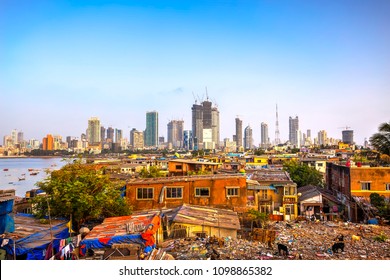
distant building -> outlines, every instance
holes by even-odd
[[[154,111],[152,111],[146,113],[146,128],[144,134],[144,143],[146,147],[157,147],[158,145],[158,112]]]
[[[326,145],[328,144],[327,137],[327,132],[324,130],[322,130],[318,132],[318,144],[321,145]]]
[[[352,144],[354,143],[353,138],[353,130],[343,130],[342,133],[342,142],[348,144]]]
[[[102,126],[101,127],[101,142],[105,142],[106,136],[106,128]]]
[[[95,117],[93,117],[88,120],[88,130],[87,128],[88,143],[91,145],[100,145],[101,141],[101,127],[99,118]]]
[[[205,148],[208,149],[213,149],[219,145],[219,139],[220,135],[219,128],[219,112],[217,108],[212,106],[212,102],[206,100],[201,103],[201,105],[193,104],[192,109],[192,132],[194,149],[196,150]]]
[[[172,120],[167,124],[168,145],[172,145],[173,148],[179,148],[183,147],[183,133],[184,121],[182,120]]]
[[[268,127],[268,126],[269,125],[263,122],[261,124],[261,147],[263,148],[267,148],[269,145]]]
[[[113,143],[114,141],[114,129],[112,127],[108,127],[107,130],[107,135],[106,142]]]
[[[237,149],[238,149],[243,146],[243,137],[242,132],[243,134],[242,127],[242,120],[241,120],[238,118],[236,118],[235,121],[235,125],[236,133],[234,138],[233,136],[233,141],[236,141],[236,145]]]
[[[183,133],[183,148],[187,150],[193,150],[193,140],[192,131],[190,130],[184,130]]]
[[[115,143],[121,143],[122,137],[123,139],[122,131],[121,129],[115,129]]]
[[[133,149],[143,149],[144,147],[144,135],[143,131],[137,131],[134,127],[130,132],[130,144]]]
[[[52,135],[51,134],[47,134],[47,136],[43,138],[42,143],[42,149],[45,150],[54,150],[54,139]]]
[[[253,148],[253,144],[252,131],[251,127],[249,125],[245,128],[244,133],[244,148],[247,149],[251,149]]]
[[[295,118],[289,117],[289,140],[291,144],[292,145],[297,147],[299,143],[299,120],[297,115]]]

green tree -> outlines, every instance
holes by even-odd
[[[149,169],[148,169],[144,167],[140,172],[140,174],[139,174],[141,178],[152,178],[163,177],[164,175],[161,171],[159,167],[155,166],[150,166]]]
[[[385,196],[377,194],[378,193],[374,193],[370,194],[370,203],[378,209],[378,215],[383,218],[387,220],[390,218],[390,203],[386,201]]]
[[[316,169],[305,164],[302,164],[298,162],[291,160],[292,161],[287,161],[283,163],[283,169],[288,172],[292,181],[296,183],[298,188],[303,186],[312,185],[319,186],[323,186],[323,175],[317,170]]]
[[[111,181],[109,177],[96,170],[95,166],[91,165],[82,164],[80,160],[76,160],[74,163],[70,163],[62,167],[60,170],[52,171],[46,179],[36,184],[40,189],[46,193],[45,195],[33,197],[33,202],[35,206],[35,216],[42,217],[48,214],[48,206],[50,206],[50,213],[51,217],[61,217],[72,218],[73,224],[77,230],[83,222],[90,220],[114,216],[131,215],[131,208],[125,199],[121,197],[121,187],[123,183]]]
[[[268,224],[270,219],[268,214],[266,213],[260,212],[254,209],[250,209],[247,213],[248,213],[248,217],[255,223],[257,227],[266,228]]]
[[[390,122],[386,123],[384,123],[380,124],[379,128],[379,132],[376,133],[370,137],[370,141],[371,143],[380,153],[385,154],[390,156]]]

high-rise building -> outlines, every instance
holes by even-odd
[[[114,141],[114,134],[115,130],[111,127],[108,127],[107,130],[107,135],[106,142],[113,143]]]
[[[24,140],[24,136],[23,132],[18,132],[17,137],[17,143],[22,143]]]
[[[88,120],[88,130],[87,128],[88,136],[88,141],[89,145],[100,145],[101,141],[101,127],[99,118],[95,117],[93,117]]]
[[[263,122],[261,124],[261,147],[263,148],[267,148],[269,145],[268,128],[268,124],[267,124]]]
[[[47,134],[47,136],[43,138],[42,145],[42,149],[44,150],[48,150],[50,151],[54,149],[54,139],[52,135],[51,134]]]
[[[234,140],[236,141],[236,145],[237,149],[238,149],[243,146],[243,142],[242,127],[242,120],[241,120],[237,117],[235,120],[235,124],[236,133],[234,138],[233,136],[233,142]]]
[[[342,142],[348,144],[352,144],[354,143],[353,136],[353,130],[343,130],[342,133]]]
[[[325,145],[329,144],[327,142],[327,132],[324,130],[322,130],[318,132],[318,145]]]
[[[158,145],[158,112],[154,111],[152,111],[146,113],[146,127],[144,135],[145,140],[144,143],[146,147],[157,147]]]
[[[168,141],[168,145],[170,144],[175,148],[181,148],[183,145],[183,135],[184,121],[182,120],[173,120],[168,123],[167,128]]]
[[[297,115],[294,119],[290,115],[289,120],[289,140],[291,145],[298,146],[299,142],[299,120]]]
[[[184,130],[183,133],[183,148],[187,150],[193,150],[193,140],[192,131],[190,130]]]
[[[101,126],[101,142],[105,142],[106,138],[106,128],[103,126]]]
[[[18,143],[18,131],[15,129],[11,131],[12,144],[14,145]]]
[[[218,108],[214,107],[212,109],[212,140],[215,144],[217,148],[219,147],[220,139],[220,120]]]
[[[196,150],[205,148],[208,149],[212,149],[219,145],[220,132],[219,123],[219,112],[217,108],[212,106],[212,102],[207,100],[202,102],[201,105],[193,104],[192,109],[192,133],[194,149]]]
[[[252,130],[250,126],[249,125],[245,128],[244,133],[244,148],[247,149],[252,149],[253,145]]]
[[[122,137],[123,139],[122,131],[121,129],[115,129],[115,143],[121,143]]]
[[[275,132],[275,145],[279,145],[281,141],[280,140],[279,122],[278,119],[278,107],[276,103],[276,115]]]
[[[134,127],[130,132],[130,145],[131,145],[133,149],[143,149],[144,147],[144,135],[143,131],[137,131]]]

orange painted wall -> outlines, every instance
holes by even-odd
[[[213,207],[219,207],[232,209],[236,207],[245,207],[247,203],[246,179],[242,176],[238,176],[236,177],[202,179],[198,179],[195,177],[175,179],[173,180],[145,180],[141,182],[128,182],[126,188],[126,196],[135,210],[157,209],[164,207],[170,208],[184,204],[201,205]],[[160,193],[164,186],[170,187],[172,186],[183,187],[183,199],[167,199],[164,193],[164,203],[159,203]],[[147,200],[137,200],[137,187],[148,187],[153,188],[154,192],[153,199]],[[210,197],[195,197],[195,187],[210,187]],[[234,186],[239,187],[239,196],[227,198],[226,191],[226,187],[231,187]]]
[[[352,195],[357,196],[362,196],[369,197],[371,193],[377,193],[386,197],[390,199],[390,191],[386,191],[385,183],[390,183],[390,167],[372,167],[368,168],[362,167],[357,167],[355,168],[351,168],[351,191]],[[361,181],[367,181],[371,182],[371,191],[361,191]]]

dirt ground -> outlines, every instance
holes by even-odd
[[[175,259],[190,260],[200,259],[241,260],[271,259],[280,260],[300,259],[307,260],[390,260],[390,226],[386,226],[337,222],[318,222],[301,221],[297,222],[273,222],[269,224],[268,229],[276,232],[274,241],[268,244],[263,242],[244,239],[233,239],[229,237],[222,237],[223,242],[210,242],[210,238],[190,238],[173,240],[165,243],[163,246],[164,251],[172,255]],[[338,241],[334,241],[341,234],[344,238],[343,242],[344,250],[332,251],[332,245]],[[278,252],[278,243],[286,245],[288,249],[288,255],[281,254],[284,252]],[[353,240],[352,236],[361,236],[354,238],[359,240]]]

